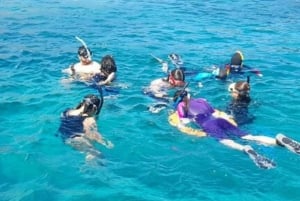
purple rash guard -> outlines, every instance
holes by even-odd
[[[188,118],[193,119],[196,124],[200,127],[210,136],[220,140],[223,139],[229,139],[230,135],[240,137],[247,135],[247,132],[245,132],[241,130],[237,127],[233,125],[228,121],[222,118],[218,118],[213,116],[214,110],[208,103],[205,99],[204,99],[198,98],[200,99],[191,99],[189,102],[189,107],[187,111],[184,102],[179,103],[177,108],[177,112],[180,118]]]

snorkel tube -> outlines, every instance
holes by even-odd
[[[176,99],[173,104],[174,109],[176,109],[178,105],[183,99],[185,97],[186,93],[185,89],[188,87],[189,83],[188,81],[183,88],[175,93],[174,97],[177,96]]]
[[[250,76],[247,76],[247,82],[249,85],[250,87]]]
[[[89,60],[90,59],[91,61],[91,53],[88,48],[86,44],[82,39],[77,36],[74,37],[83,45],[87,52]]]
[[[149,54],[162,65],[162,71],[167,74],[169,73],[169,70],[168,63],[160,58],[157,57],[152,54]]]

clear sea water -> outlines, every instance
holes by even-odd
[[[210,1],[190,0],[66,0],[62,1],[50,0],[0,0],[0,84],[1,88],[0,107],[0,201],[102,200],[155,201],[178,200],[183,201],[206,200],[217,201],[300,200],[300,157],[280,147],[268,147],[251,144],[259,152],[274,160],[278,164],[275,169],[268,170],[260,169],[244,154],[226,147],[209,138],[196,138],[182,134],[167,123],[168,109],[153,115],[146,108],[155,101],[140,92],[154,79],[163,76],[159,65],[149,54],[166,59],[168,54],[174,52],[180,54],[189,68],[202,70],[212,65],[226,62],[235,50],[243,51],[246,64],[259,68],[264,75],[263,79],[252,75],[251,80],[253,104],[251,108],[256,118],[254,122],[243,127],[253,133],[274,136],[280,132],[299,140],[300,96],[300,41],[299,0],[248,0],[238,1],[214,0]],[[105,155],[104,165],[85,163],[84,155],[64,144],[55,135],[59,125],[59,115],[65,108],[75,106],[84,95],[95,92],[84,85],[76,83],[67,84],[60,82],[64,77],[61,70],[77,61],[76,51],[80,44],[74,36],[82,37],[93,51],[95,60],[99,60],[104,54],[114,54],[118,67],[118,84],[124,86],[117,97],[107,97],[98,121],[99,131],[116,146],[112,149],[107,149],[102,146],[96,146]],[[227,89],[228,83],[214,80],[204,80],[201,88],[194,82],[189,85],[195,96],[203,96],[219,109],[224,108],[230,99]]]

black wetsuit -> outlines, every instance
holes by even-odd
[[[253,122],[254,118],[254,116],[250,114],[249,115],[248,107],[249,103],[241,101],[236,100],[234,101],[233,101],[227,106],[226,111],[229,115],[232,115],[238,125],[241,125]]]
[[[82,136],[84,132],[83,123],[83,122],[86,118],[87,117],[80,116],[76,116],[68,115],[68,110],[64,111],[61,118],[61,123],[59,129],[59,131],[63,140],[65,140],[69,138],[72,138]]]

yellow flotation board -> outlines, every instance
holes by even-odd
[[[219,110],[215,109],[215,113],[214,111],[213,116],[218,118],[222,118],[228,121],[229,122],[233,125],[237,127],[237,124],[232,116],[227,114],[227,113],[224,112]]]
[[[180,125],[179,127],[180,122],[179,118],[176,112],[175,112],[170,115],[169,114],[168,120],[171,125],[178,128],[181,132],[186,133],[184,134],[192,135],[196,136],[201,137],[207,136],[205,132],[200,129],[196,129],[186,126]]]

